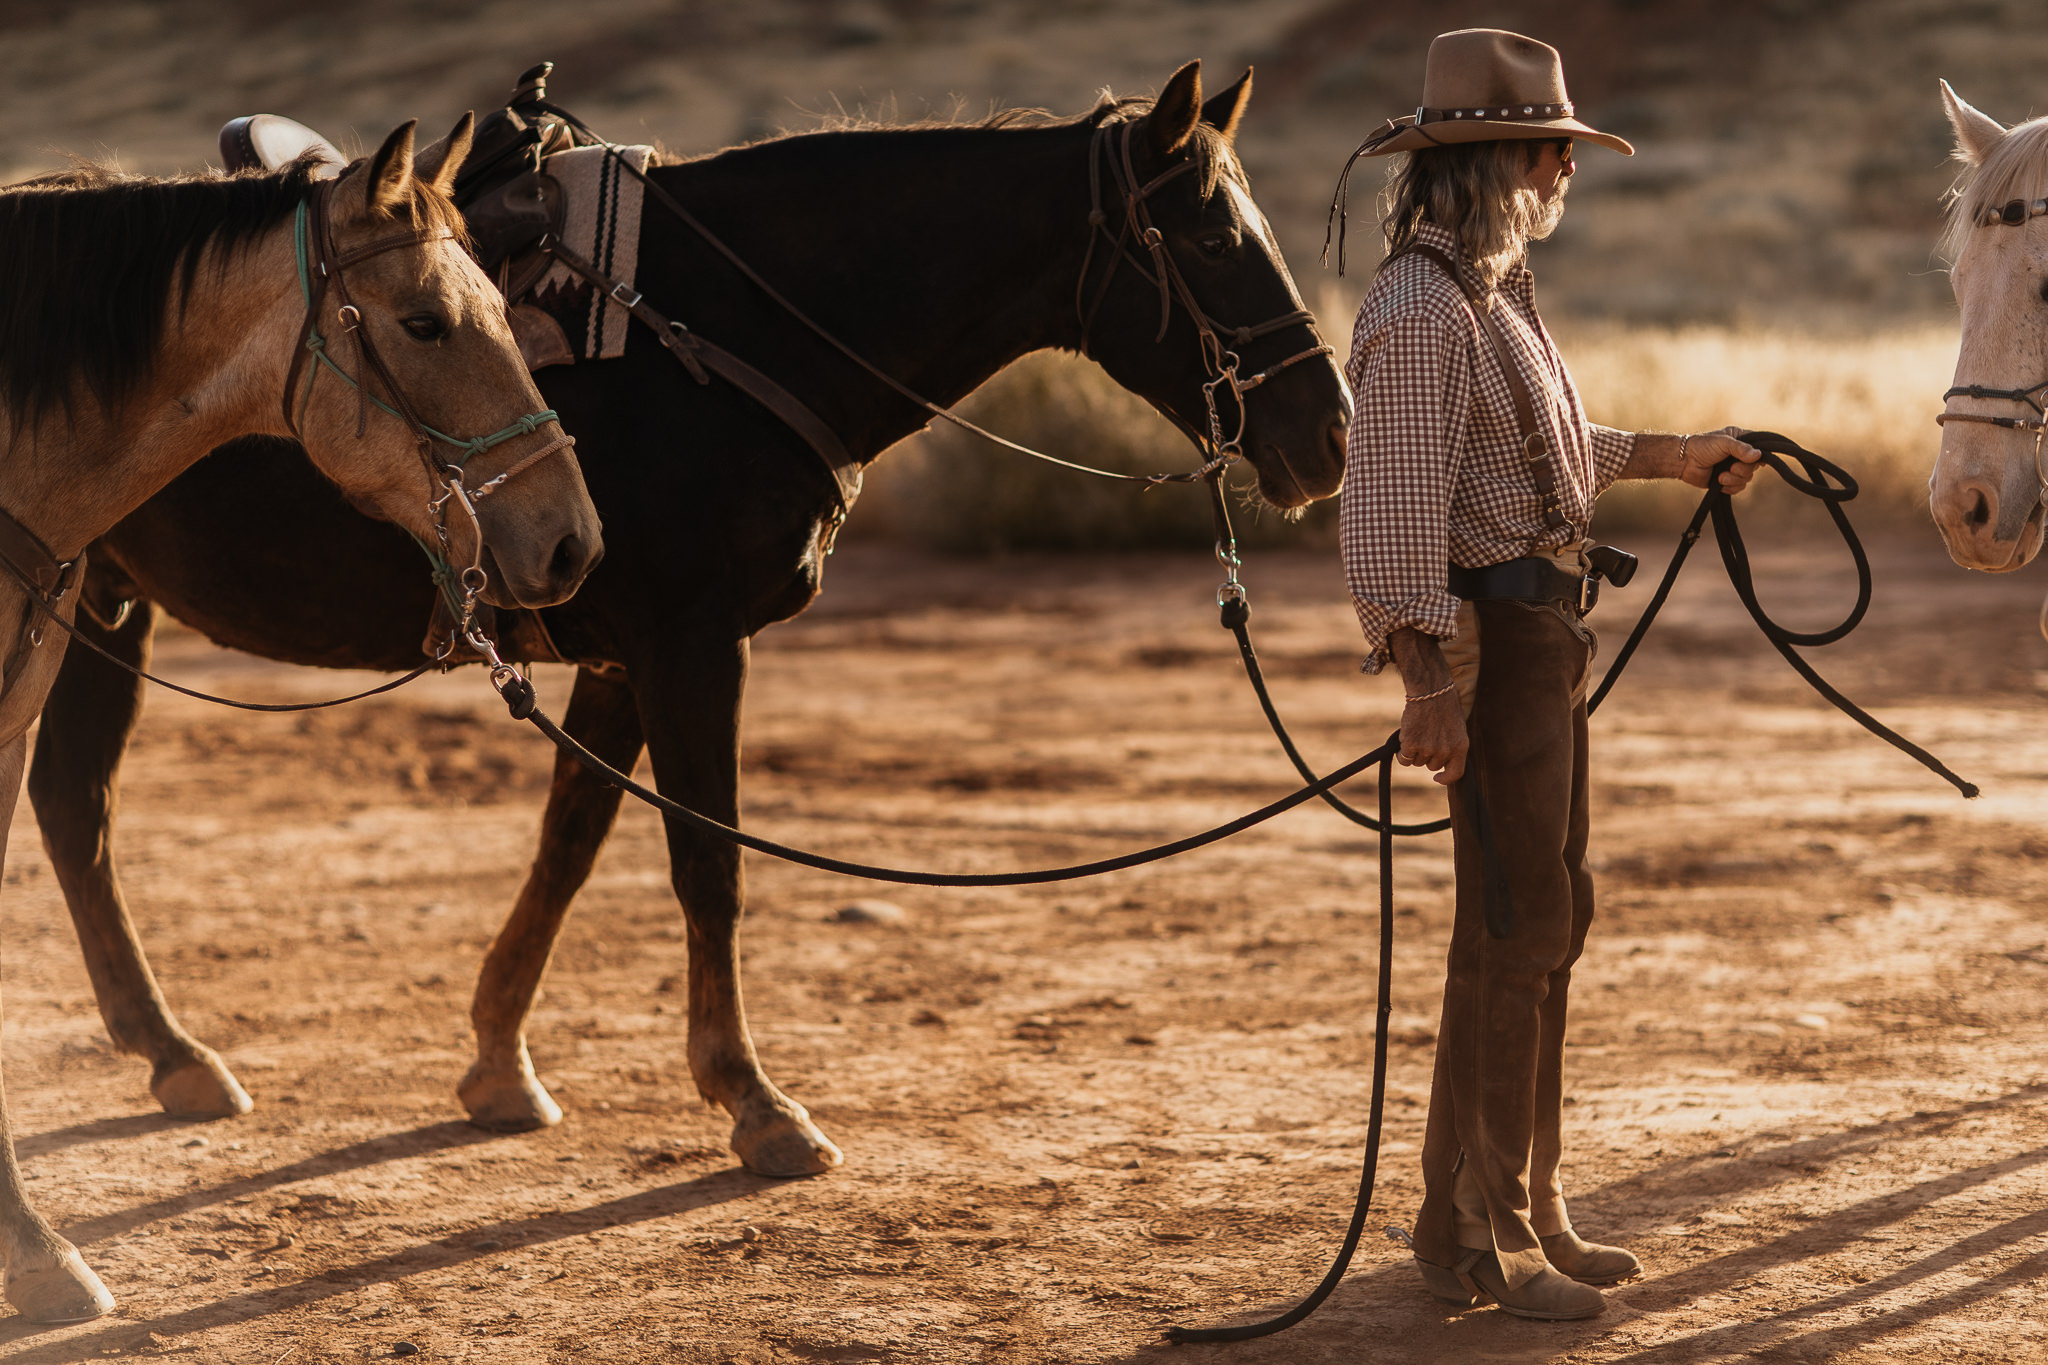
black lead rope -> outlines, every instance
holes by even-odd
[[[1267,821],[1309,801],[1377,764],[1385,769],[1399,749],[1398,732],[1379,747],[1274,802],[1197,834],[1116,857],[1056,868],[997,873],[936,873],[864,864],[821,855],[748,834],[680,804],[632,780],[570,737],[537,704],[531,683],[509,668],[492,679],[515,719],[528,720],[560,750],[575,759],[607,785],[619,788],[689,827],[738,846],[813,869],[905,885],[975,887],[1038,885],[1086,878],[1140,866],[1212,844]]]
[[[1709,473],[1709,488],[1685,529],[1654,595],[1587,704],[1589,715],[1606,699],[1665,603],[1705,522],[1711,517],[1723,561],[1739,599],[1775,649],[1822,696],[1869,731],[1901,750],[1972,798],[1980,792],[1927,751],[1889,729],[1836,690],[1796,653],[1795,647],[1826,645],[1844,638],[1862,622],[1872,599],[1872,574],[1866,552],[1841,506],[1860,491],[1844,469],[1775,432],[1753,431],[1740,435],[1791,488],[1824,503],[1855,564],[1859,584],[1855,604],[1838,624],[1817,632],[1795,632],[1777,624],[1757,599],[1747,549],[1734,513],[1732,496],[1720,487],[1719,475],[1735,463],[1727,459]],[[1389,763],[1381,765],[1379,815],[1376,821],[1327,790],[1321,800],[1352,821],[1378,831],[1381,869],[1381,932],[1374,1068],[1365,1159],[1352,1219],[1334,1262],[1321,1283],[1291,1310],[1261,1322],[1222,1328],[1168,1327],[1166,1335],[1176,1343],[1232,1343],[1277,1333],[1305,1319],[1328,1297],[1349,1267],[1370,1213],[1383,1113],[1392,940],[1392,837],[1438,832],[1448,827],[1448,819],[1417,825],[1395,825],[1390,818]],[[1248,631],[1249,606],[1240,589],[1222,600],[1222,624],[1235,635],[1252,687],[1283,750],[1303,775],[1312,775],[1271,700]],[[1484,804],[1467,799],[1487,859],[1489,930],[1505,890],[1487,834]],[[1211,484],[1220,551],[1234,548],[1220,487]],[[1804,473],[1793,473],[1785,459],[1797,461]]]
[[[57,603],[46,601],[28,578],[13,562],[0,556],[0,566],[29,592],[28,604],[61,629],[73,640],[128,674],[169,690],[201,701],[249,711],[272,713],[294,713],[337,707],[398,690],[439,666],[431,662],[395,679],[351,695],[312,702],[294,703],[260,703],[225,697],[194,689],[155,675],[116,655],[57,613]]]

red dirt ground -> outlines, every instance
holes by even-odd
[[[1825,707],[1766,649],[1706,553],[1596,731],[1595,842],[1604,906],[1577,983],[1566,1176],[1582,1230],[1635,1247],[1649,1268],[1598,1320],[1562,1326],[1439,1310],[1383,1229],[1412,1218],[1450,880],[1441,836],[1401,849],[1391,1078],[1379,1205],[1351,1276],[1308,1324],[1261,1344],[1170,1348],[1167,1324],[1226,1321],[1288,1301],[1321,1275],[1352,1204],[1369,1094],[1376,912],[1371,842],[1319,808],[1167,864],[1062,888],[963,892],[875,887],[751,858],[750,1008],[767,1067],[849,1154],[829,1177],[776,1183],[739,1170],[684,1066],[683,943],[656,819],[628,808],[559,949],[532,1032],[536,1066],[569,1115],[550,1131],[495,1137],[465,1126],[453,1090],[468,1061],[467,994],[475,964],[524,872],[550,759],[535,734],[506,720],[474,671],[307,719],[238,716],[157,694],[130,762],[119,848],[142,929],[184,1020],[223,1051],[259,1104],[245,1119],[191,1125],[158,1115],[137,1062],[112,1054],[26,809],[6,866],[7,1071],[33,1191],[120,1298],[117,1317],[54,1331],[0,1318],[0,1359],[36,1363],[134,1356],[289,1365],[385,1358],[485,1362],[1869,1362],[2048,1360],[2035,1286],[2048,1266],[2048,931],[2037,908],[2048,874],[2036,577],[1976,578],[1951,568],[1929,535],[1879,548],[1880,604],[1852,642],[1817,654],[1821,668],[1987,789],[1971,804]],[[1290,788],[1208,601],[1215,570],[1199,556],[944,561],[857,544],[842,550],[819,608],[759,642],[747,736],[748,821],[756,830],[850,856],[949,869],[1028,866],[1104,855],[1198,829]],[[1328,767],[1375,744],[1396,721],[1395,687],[1354,674],[1354,627],[1326,557],[1267,554],[1248,570],[1263,654],[1313,760]],[[176,677],[271,697],[331,694],[354,679],[273,668],[168,634],[158,659]],[[1766,585],[1795,621],[1816,622],[1848,591],[1830,550],[1760,554]],[[1649,590],[1638,586],[1600,613],[1608,653]],[[861,897],[900,905],[902,924],[836,922]],[[1434,796],[1404,773],[1402,810],[1431,814]]]

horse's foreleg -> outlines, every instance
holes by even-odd
[[[458,1089],[472,1122],[498,1131],[519,1131],[557,1123],[563,1114],[535,1076],[525,1040],[525,1027],[554,944],[573,897],[586,880],[615,819],[623,793],[598,781],[573,759],[558,754],[543,820],[539,849],[513,911],[493,943],[482,966],[472,1008],[479,1055]],[[565,731],[618,770],[631,772],[642,750],[642,736],[631,687],[624,681],[579,669],[562,725]]]
[[[0,1084],[0,1248],[6,1256],[5,1299],[30,1320],[46,1323],[76,1322],[100,1316],[113,1307],[113,1297],[71,1244],[30,1204],[15,1152],[3,1084]],[[21,784],[26,754],[25,734],[0,749],[0,863],[4,863],[5,843]]]
[[[785,1177],[819,1174],[844,1160],[801,1105],[783,1094],[762,1071],[745,1019],[737,938],[745,891],[738,848],[667,821],[673,885],[686,915],[689,952],[689,1061],[700,1092],[734,1118],[731,1146],[750,1170],[765,1175]],[[643,724],[660,791],[687,807],[728,824],[737,823],[739,714],[747,663],[747,642],[743,639],[671,661],[637,688]]]
[[[173,1015],[150,968],[125,904],[113,856],[112,826],[118,803],[118,769],[141,709],[144,684],[83,647],[68,650],[45,707],[28,785],[45,846],[70,910],[102,1017],[115,1046],[152,1064],[151,1090],[166,1113],[183,1118],[218,1118],[249,1112],[253,1102],[217,1054],[187,1033]],[[143,601],[117,632],[103,632],[81,620],[79,628],[136,667],[146,666],[156,608]]]

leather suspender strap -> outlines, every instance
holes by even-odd
[[[1538,423],[1533,400],[1522,374],[1512,358],[1487,299],[1478,294],[1449,255],[1433,245],[1413,241],[1398,254],[1413,253],[1427,257],[1443,269],[1458,286],[1493,351],[1509,389],[1521,435],[1523,457],[1538,494],[1546,529],[1567,531],[1576,539],[1578,532],[1563,514],[1559,498],[1559,483],[1550,442]]]
[[[700,385],[709,383],[709,372],[717,374],[754,399],[806,441],[823,462],[832,479],[838,505],[836,521],[843,521],[862,489],[863,468],[828,424],[786,389],[750,364],[655,310],[630,285],[614,280],[557,241],[548,241],[541,249],[598,288],[606,299],[622,307],[649,328]]]

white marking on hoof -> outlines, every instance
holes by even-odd
[[[152,1079],[151,1091],[166,1114],[184,1119],[215,1119],[239,1116],[253,1110],[253,1100],[213,1049],[201,1047],[192,1059]]]
[[[103,1315],[113,1308],[115,1299],[75,1249],[67,1249],[54,1263],[18,1272],[11,1265],[5,1279],[5,1297],[22,1315],[35,1322],[54,1325],[86,1321]]]
[[[510,1077],[483,1074],[474,1066],[457,1089],[472,1124],[491,1131],[508,1132],[527,1131],[557,1124],[563,1119],[563,1111],[529,1069]]]
[[[843,1153],[816,1126],[802,1107],[791,1105],[793,1112],[776,1111],[767,1121],[755,1124],[735,1123],[730,1145],[748,1169],[764,1177],[793,1178],[819,1175],[843,1163]]]

